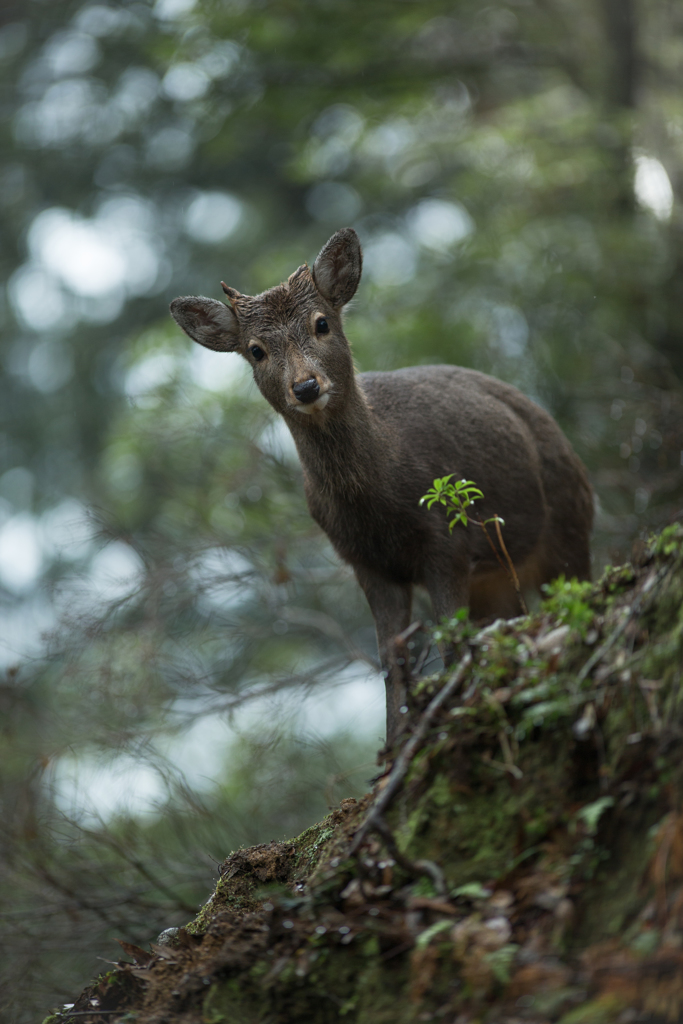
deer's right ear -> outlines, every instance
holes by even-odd
[[[232,310],[222,302],[201,296],[177,297],[170,305],[171,314],[185,333],[196,342],[210,349],[217,351],[229,352],[238,350],[240,343],[239,325],[236,317]]]
[[[344,228],[334,234],[320,252],[313,266],[312,274],[314,282],[320,294],[336,307],[340,307],[348,303],[355,293],[360,280],[362,268],[362,251],[357,233],[351,228]]]

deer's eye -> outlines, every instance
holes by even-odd
[[[264,358],[266,354],[263,349],[256,345],[252,345],[249,349],[250,353],[255,360],[255,361],[260,362]]]
[[[321,318],[316,321],[315,328],[317,335],[325,334],[329,333],[329,324],[325,318]]]

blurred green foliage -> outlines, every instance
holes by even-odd
[[[589,467],[600,505],[594,544],[596,567],[626,557],[639,530],[664,524],[681,508],[683,446],[683,242],[680,188],[683,177],[683,9],[667,0],[521,0],[483,6],[472,1],[170,0],[99,3],[6,0],[0,15],[0,260],[7,287],[1,306],[0,569],[4,663],[12,669],[3,685],[2,895],[5,1010],[18,1023],[79,986],[114,936],[142,942],[208,893],[210,868],[194,851],[220,858],[235,844],[295,834],[338,797],[363,788],[374,739],[346,735],[307,742],[276,705],[231,751],[213,786],[198,794],[172,756],[184,727],[233,713],[252,694],[303,693],[373,669],[374,635],[365,601],[306,513],[297,461],[271,412],[232,357],[195,350],[168,318],[167,304],[176,294],[220,293],[219,280],[252,294],[283,279],[345,223],[356,226],[365,248],[365,275],[347,326],[359,369],[387,369],[426,361],[473,366],[516,384],[554,413]],[[163,780],[163,816],[92,823],[54,797],[63,764],[114,763],[118,757],[146,766]]]

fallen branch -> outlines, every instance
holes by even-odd
[[[377,829],[377,823],[381,818],[399,789],[415,755],[425,739],[432,721],[445,702],[457,691],[472,660],[472,655],[468,650],[441,690],[431,701],[423,713],[415,731],[402,749],[390,773],[387,783],[372,806],[364,823],[355,835],[346,856],[352,856],[356,852],[368,833]]]

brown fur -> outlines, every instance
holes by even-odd
[[[287,423],[300,454],[309,509],[343,559],[351,564],[374,613],[382,662],[387,672],[387,738],[395,737],[405,696],[400,671],[392,662],[392,639],[409,625],[413,586],[422,584],[429,592],[437,620],[469,603],[473,616],[514,615],[519,609],[514,590],[496,561],[480,528],[457,526],[451,535],[442,506],[428,511],[418,503],[435,478],[451,474],[473,480],[486,496],[475,508],[481,519],[498,513],[505,520],[504,537],[524,587],[535,588],[559,575],[590,578],[589,537],[592,521],[592,495],[584,467],[552,418],[513,387],[478,372],[453,366],[421,366],[391,372],[355,374],[341,319],[341,307],[352,298],[361,276],[362,258],[357,234],[349,227],[333,235],[312,267],[302,266],[284,283],[252,298],[223,286],[231,305],[195,296],[173,300],[171,311],[182,328],[198,342],[220,351],[238,351],[251,363],[258,388]],[[302,405],[292,388],[307,381],[317,383],[321,399]],[[249,351],[256,344],[266,356],[257,362]],[[328,322],[329,333],[315,331],[321,316]]]

